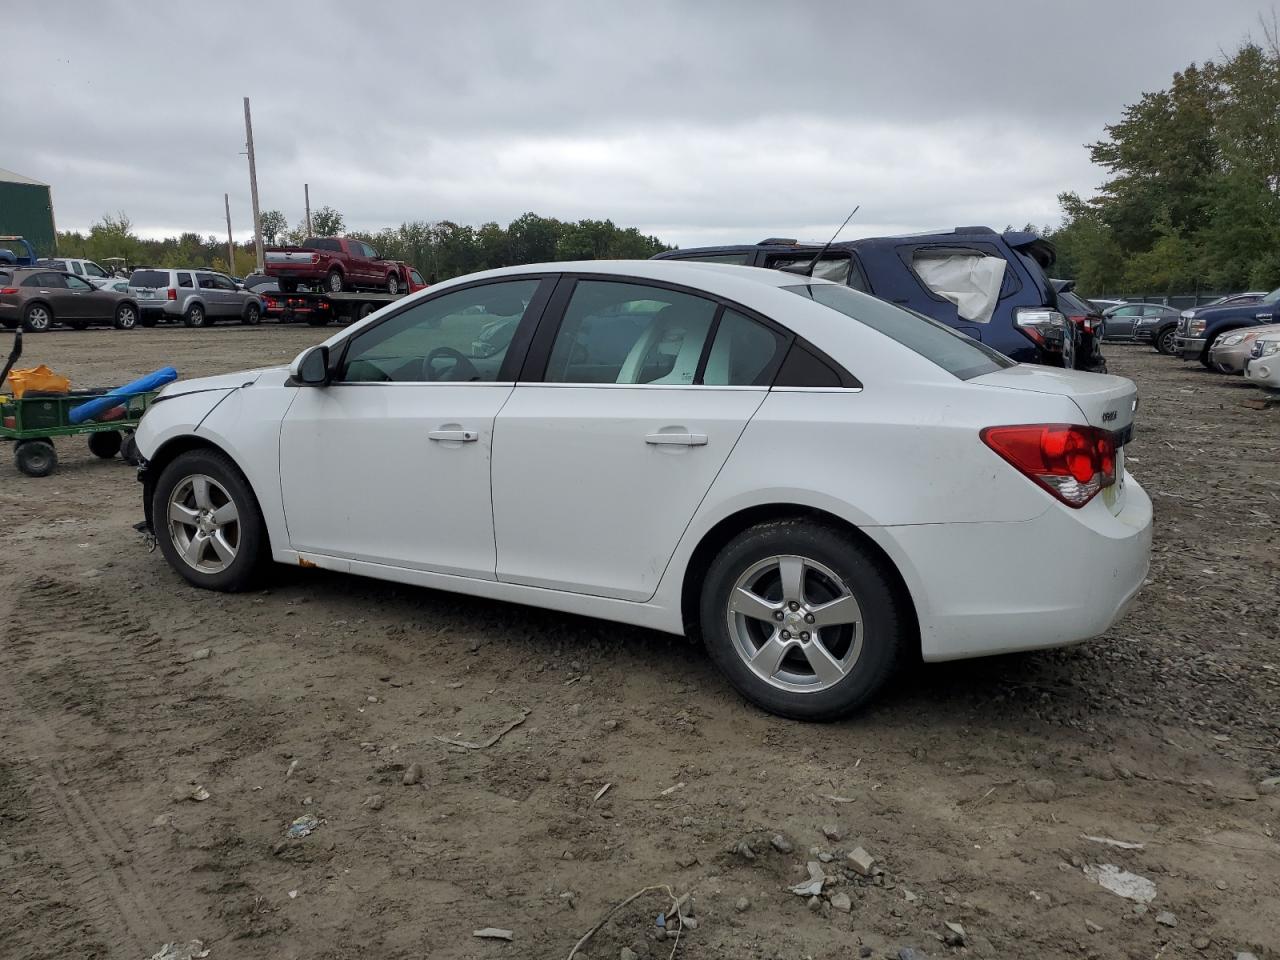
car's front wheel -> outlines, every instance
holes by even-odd
[[[799,519],[768,522],[749,528],[724,547],[710,566],[701,592],[700,619],[703,638],[714,661],[743,695],[767,711],[795,719],[834,721],[868,702],[892,675],[905,644],[905,617],[881,562],[868,549],[834,527]]]
[[[234,592],[249,588],[255,580],[266,539],[260,508],[249,484],[232,461],[222,452],[204,449],[181,454],[162,471],[152,498],[152,522],[159,546],[172,567],[194,585],[206,589]]]

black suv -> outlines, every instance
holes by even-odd
[[[814,276],[839,282],[934,318],[990,346],[1017,361],[1092,369],[1092,358],[1079,352],[1079,333],[1059,309],[1055,292],[1044,272],[1057,258],[1052,244],[1030,232],[1010,231],[999,233],[989,227],[971,226],[938,233],[864,239],[832,243],[812,271]],[[769,238],[757,244],[679,249],[658,254],[654,259],[678,259],[773,268],[804,267],[821,249],[821,244],[803,244],[791,239]]]

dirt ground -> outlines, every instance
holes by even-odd
[[[782,722],[748,706],[718,677],[699,648],[674,638],[585,619],[312,571],[280,568],[264,591],[228,597],[189,589],[131,527],[141,516],[139,488],[124,463],[95,460],[80,441],[59,441],[60,470],[34,480],[0,464],[0,958],[150,958],[168,941],[202,940],[211,960],[382,958],[562,958],[611,906],[651,884],[691,893],[696,927],[669,941],[655,920],[672,905],[664,892],[647,893],[613,915],[578,957],[758,958],[941,957],[1280,957],[1280,795],[1261,782],[1280,773],[1280,410],[1243,407],[1254,389],[1136,346],[1107,346],[1112,369],[1138,381],[1143,399],[1127,464],[1157,505],[1152,575],[1135,608],[1105,638],[1068,650],[911,669],[871,710],[835,726]],[[27,338],[28,354],[86,385],[118,382],[171,362],[187,377],[288,360],[322,330],[264,327],[61,332]],[[1106,863],[1150,879],[1157,895],[1142,907],[1099,886],[1085,871]],[[848,911],[788,891],[827,853],[828,897]],[[885,872],[869,880],[841,864],[860,845]],[[309,813],[320,821],[309,837],[286,840],[289,823]],[[450,746],[438,737],[483,743],[527,713],[525,721],[482,750]],[[474,938],[485,926],[512,930],[512,942]],[[421,764],[421,783],[404,785],[408,765]]]

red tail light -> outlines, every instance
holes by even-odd
[[[1095,427],[1063,424],[988,427],[980,433],[981,438],[991,449],[1035,483],[1069,506],[1076,508],[1084,506],[1102,489],[1116,481],[1116,449],[1113,434]]]
[[[167,300],[172,301],[177,301],[177,292],[176,288],[167,288]]]
[[[19,293],[19,288],[15,287],[7,287],[5,288],[0,288],[0,295],[15,295]]]
[[[278,304],[277,300],[273,297],[265,294],[263,298],[267,309],[273,309],[277,308]]]

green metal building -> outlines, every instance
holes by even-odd
[[[40,256],[52,256],[56,254],[56,230],[50,186],[25,176],[0,168],[0,236],[14,235],[23,237],[30,242]]]

